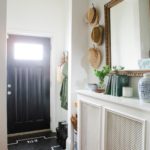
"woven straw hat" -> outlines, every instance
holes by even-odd
[[[87,21],[89,24],[96,25],[99,23],[99,14],[96,8],[93,6],[93,7],[88,9],[87,15],[86,19],[87,17]]]
[[[98,26],[93,27],[91,34],[91,37],[92,41],[100,45],[102,44],[103,40],[103,27],[100,25]]]
[[[88,54],[88,59],[91,66],[96,69],[99,68],[100,65],[102,60],[102,56],[101,51],[95,48],[90,48]]]
[[[95,7],[96,11],[96,16],[92,23],[89,23],[94,26],[95,26],[99,24],[99,20],[100,16],[99,18],[99,13],[97,9]]]

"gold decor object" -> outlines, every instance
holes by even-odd
[[[93,27],[91,34],[91,38],[93,42],[99,44],[97,45],[101,45],[103,41],[103,32],[104,30],[102,26],[101,25]]]
[[[88,52],[88,60],[91,66],[96,69],[99,68],[100,65],[102,60],[102,55],[100,50],[95,48],[90,48]]]

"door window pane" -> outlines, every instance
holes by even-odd
[[[43,60],[43,45],[39,44],[35,44],[23,43],[15,43],[14,46],[14,59],[19,60]]]

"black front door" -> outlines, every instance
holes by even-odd
[[[50,129],[50,39],[48,38],[35,37],[15,35],[9,35],[8,39],[7,48],[7,69],[8,73],[7,78],[7,99],[8,103],[7,107],[8,121],[8,133],[15,133],[29,131],[45,129]]]

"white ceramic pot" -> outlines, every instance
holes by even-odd
[[[97,84],[89,83],[88,84],[88,89],[92,91],[96,91],[98,87]]]
[[[150,104],[150,73],[145,73],[141,79],[139,80],[138,87],[139,97],[141,102],[149,102]]]

